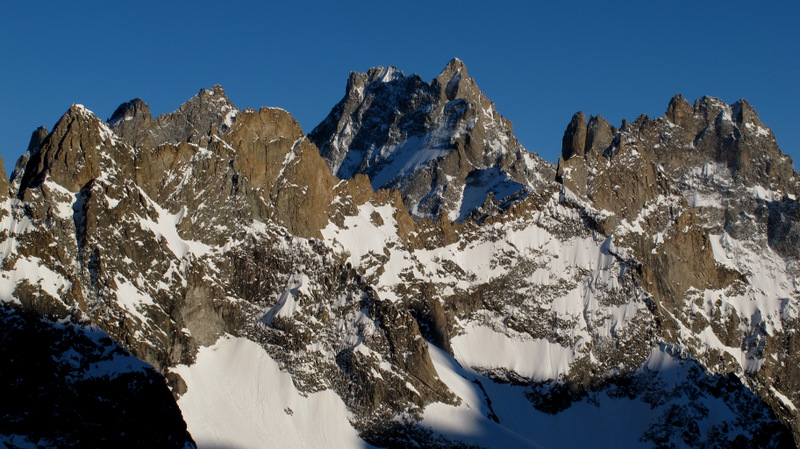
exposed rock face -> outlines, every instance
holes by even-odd
[[[569,124],[564,134],[562,141],[562,157],[566,160],[574,155],[583,156],[587,138],[587,126],[584,113],[582,111],[575,114]]]
[[[800,386],[797,331],[800,327],[796,174],[752,109],[744,101],[730,106],[708,97],[692,105],[676,96],[662,119],[642,117],[617,129],[600,117],[576,114],[567,128],[557,172],[517,144],[510,127],[478,89],[461,62],[454,59],[431,84],[389,68],[351,75],[346,97],[308,139],[289,113],[279,109],[237,110],[218,87],[203,91],[176,111],[154,119],[141,99],[121,105],[106,125],[86,109],[74,105],[49,133],[40,128],[18,164],[0,208],[1,290],[4,342],[41,334],[52,352],[25,367],[48,365],[73,376],[54,383],[36,377],[10,394],[25,396],[37,388],[55,388],[71,399],[83,384],[121,404],[134,395],[160,406],[162,428],[141,415],[144,445],[192,445],[173,403],[165,406],[164,378],[178,401],[213,388],[181,377],[201,346],[212,346],[221,338],[250,339],[288,376],[301,401],[325,390],[336,392],[361,439],[380,447],[581,447],[613,434],[620,439],[597,445],[680,447],[783,447],[795,435]],[[269,406],[299,422],[305,420],[278,393],[253,388],[255,408],[235,419],[260,420]],[[64,436],[61,427],[48,434],[0,432],[12,444]],[[92,374],[96,362],[131,361],[100,379]],[[252,440],[211,441],[204,444],[265,444],[269,433]],[[203,415],[223,423],[219,410],[203,410]],[[572,415],[570,432],[552,432]],[[106,332],[95,339],[90,323]],[[233,356],[223,362],[245,367]],[[12,410],[25,423],[24,409]]]
[[[494,106],[480,91],[461,60],[453,59],[431,83],[425,83],[418,75],[406,76],[394,67],[372,69],[366,73],[351,73],[345,96],[324,121],[312,131],[309,137],[320,149],[332,172],[342,179],[349,179],[357,173],[367,174],[374,188],[396,189],[400,191],[407,206],[415,217],[436,219],[442,213],[452,221],[462,221],[488,201],[495,201],[503,211],[514,200],[525,196],[528,192],[541,189],[553,178],[551,166],[525,150],[514,137],[510,122],[499,115]]]
[[[10,186],[8,179],[4,175],[0,181],[0,197],[4,197],[8,195]],[[0,169],[2,169],[1,173],[5,173],[5,166],[1,157],[0,160]]]
[[[200,92],[174,112],[152,119],[149,108],[141,99],[135,99],[118,107],[109,120],[109,126],[125,141],[136,148],[141,147],[151,148],[166,143],[178,144],[184,142],[197,143],[203,138],[215,133],[217,129],[224,130],[230,127],[238,111],[227,97],[222,87],[217,85],[209,89],[201,89]]]
[[[798,186],[791,160],[780,152],[771,131],[759,121],[756,113],[743,99],[731,106],[709,96],[697,101],[692,107],[680,94],[672,99],[664,116],[654,120],[643,116],[631,123],[625,123],[608,146],[584,144],[589,149],[582,157],[568,151],[567,135],[574,135],[575,120],[566,128],[564,156],[559,161],[558,176],[565,186],[594,206],[594,210],[585,209],[601,231],[633,250],[633,257],[639,263],[645,288],[654,295],[658,309],[663,309],[662,326],[665,339],[688,348],[712,372],[733,372],[742,376],[744,383],[764,397],[787,423],[795,422],[776,390],[795,400],[796,379],[782,367],[798,365],[788,333],[796,319],[791,312],[767,312],[769,301],[796,301],[799,286],[795,283],[797,254],[796,199]],[[772,272],[772,287],[758,287],[763,270]],[[696,337],[706,331],[721,342],[721,346],[708,343],[707,337]],[[754,314],[738,308],[744,301],[760,310]],[[760,258],[759,268],[754,268],[755,258]]]
[[[52,132],[36,146],[33,141],[39,139],[38,135],[33,136],[27,159],[26,168],[21,177],[21,195],[26,187],[35,187],[44,182],[46,176],[50,176],[54,182],[73,192],[78,192],[91,180],[101,177],[103,167],[110,162],[114,162],[118,170],[132,172],[134,166],[135,152],[121,144],[114,133],[103,123],[97,120],[92,113],[80,105],[73,105],[68,111],[56,124]]]

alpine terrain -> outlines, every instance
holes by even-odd
[[[676,94],[662,116],[613,125],[601,117],[576,113],[565,127],[561,157],[556,166],[521,147],[511,127],[479,89],[462,62],[455,58],[430,82],[388,66],[350,75],[343,98],[307,136],[288,112],[276,108],[237,109],[219,85],[201,91],[175,111],[155,118],[140,98],[122,104],[106,122],[82,106],[73,104],[51,129],[38,128],[8,180],[0,179],[0,330],[4,367],[0,372],[0,444],[10,447],[347,448],[359,447],[564,448],[602,447],[774,448],[800,445],[800,179],[770,130],[744,99],[731,105],[710,96],[691,102]]]

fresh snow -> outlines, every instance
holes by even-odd
[[[373,151],[373,158],[378,157],[377,161],[387,162],[372,176],[371,183],[374,189],[384,188],[392,181],[403,177],[422,168],[432,160],[445,156],[450,151],[433,145],[428,140],[424,140],[417,136],[412,136],[396,144],[381,147]]]
[[[436,402],[426,407],[421,424],[446,437],[493,449],[518,448],[575,449],[588,447],[629,448],[652,448],[652,442],[641,441],[640,437],[652,426],[662,423],[663,413],[671,407],[684,405],[692,401],[700,403],[710,411],[706,417],[697,420],[701,434],[706,435],[711,425],[727,421],[728,426],[737,419],[723,399],[710,397],[691,398],[684,393],[681,383],[690,381],[688,377],[690,362],[685,362],[670,353],[670,348],[662,345],[653,349],[639,372],[655,371],[654,381],[664,386],[672,395],[654,406],[637,397],[611,397],[604,393],[597,393],[593,400],[581,399],[559,413],[552,415],[537,411],[525,397],[528,387],[497,383],[463,368],[449,354],[429,344],[430,356],[439,377],[462,401],[456,406]],[[489,418],[492,412],[499,422]]]
[[[489,194],[493,193],[499,202],[525,188],[523,185],[509,178],[506,172],[499,168],[495,167],[481,170],[476,170],[467,177],[458,211],[453,213],[450,217],[452,221],[462,221],[468,218],[471,212],[484,204]]]
[[[301,293],[303,289],[309,282],[308,277],[304,274],[294,274],[290,276],[284,291],[280,296],[277,303],[267,313],[263,320],[264,324],[268,326],[272,325],[273,321],[275,317],[285,318],[289,318],[297,311],[298,303],[295,298]]]
[[[390,300],[396,299],[396,295],[391,291],[391,287],[402,282],[401,273],[411,268],[412,264],[409,253],[403,249],[403,245],[397,234],[397,223],[394,217],[395,209],[389,204],[376,206],[369,202],[358,208],[358,214],[344,218],[344,225],[340,228],[331,222],[321,233],[326,241],[331,242],[333,247],[338,251],[347,255],[347,261],[356,267],[361,266],[369,274],[374,274],[375,267],[367,267],[364,261],[389,255],[388,261],[379,265],[383,269],[376,287],[381,293],[381,297]],[[383,224],[378,224],[372,217],[379,217]]]
[[[3,270],[0,274],[0,301],[20,304],[20,302],[14,295],[15,291],[19,284],[26,282],[35,287],[39,288],[55,299],[59,299],[64,291],[68,290],[72,287],[72,283],[68,281],[62,276],[48,268],[41,260],[35,257],[17,259],[14,264],[10,269]]]
[[[370,447],[360,439],[349,421],[350,415],[343,401],[331,390],[302,395],[295,387],[290,375],[280,370],[278,364],[257,344],[246,339],[227,336],[220,339],[213,346],[200,348],[193,366],[180,365],[172,369],[186,381],[188,391],[177,401],[189,430],[200,449],[232,448],[241,449],[272,447],[301,448],[347,448]]]
[[[706,291],[706,303],[713,303],[717,298],[731,304],[742,317],[757,321],[753,325],[764,323],[769,334],[782,330],[782,315],[793,298],[797,298],[800,286],[787,268],[787,262],[767,246],[753,248],[725,234],[718,235],[708,235],[716,262],[744,274],[747,278],[748,288],[744,294],[729,295],[722,291]]]
[[[389,204],[377,207],[370,203],[366,203],[358,208],[358,215],[345,217],[344,225],[340,228],[331,222],[321,233],[326,241],[332,241],[339,246],[339,249],[349,253],[348,261],[354,265],[358,265],[369,253],[382,254],[387,242],[391,240],[397,240],[397,226],[394,217],[395,209]],[[373,221],[372,216],[377,213],[384,223],[380,226]]]
[[[539,381],[555,379],[560,375],[568,373],[570,364],[575,358],[573,350],[543,339],[513,338],[498,332],[489,327],[479,325],[474,323],[469,323],[463,334],[452,338],[451,344],[457,360],[465,367],[490,368],[505,368],[527,378]]]
[[[138,318],[144,323],[148,322],[143,310],[143,306],[149,305],[154,306],[155,304],[151,297],[141,292],[137,287],[118,275],[115,279],[117,286],[117,303],[130,313]]]
[[[185,240],[178,234],[177,227],[187,212],[185,206],[175,214],[171,214],[165,210],[154,201],[150,200],[150,204],[156,211],[159,217],[154,221],[148,218],[144,218],[139,222],[142,229],[149,230],[166,241],[167,246],[174,255],[179,258],[183,258],[190,254],[197,256],[203,256],[211,251],[212,247],[196,241]],[[144,191],[139,190],[141,194],[149,199]]]

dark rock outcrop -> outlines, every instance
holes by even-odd
[[[195,447],[178,408],[160,374],[152,368],[129,354],[106,334],[96,328],[50,322],[26,311],[15,310],[4,305],[0,309],[0,353],[6,366],[0,372],[0,391],[4,399],[0,405],[0,444],[9,447],[42,447],[78,448],[91,447],[141,447],[190,448]]]
[[[581,111],[574,114],[564,133],[562,140],[562,156],[564,160],[568,160],[574,155],[583,156],[585,149],[587,134],[587,126],[584,113]]]

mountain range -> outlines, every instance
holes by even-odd
[[[797,447],[800,440],[800,220],[800,179],[770,130],[744,99],[731,105],[710,96],[691,102],[676,94],[661,118],[641,117],[616,127],[601,117],[575,113],[565,128],[561,156],[555,166],[525,149],[460,60],[454,58],[432,82],[388,66],[350,75],[342,101],[307,135],[287,111],[275,108],[238,109],[220,86],[204,89],[173,112],[155,118],[140,98],[121,104],[107,121],[74,104],[51,129],[38,128],[8,180],[0,179],[0,309],[3,359],[0,442],[11,448],[144,446],[192,448],[308,447],[543,448],[602,447]]]

